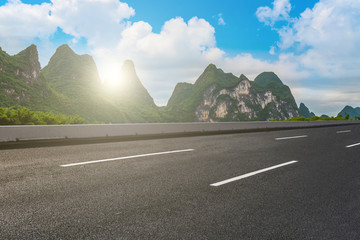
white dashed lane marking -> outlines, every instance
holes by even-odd
[[[299,162],[295,160],[293,161],[292,161],[277,165],[263,169],[249,173],[239,176],[232,178],[219,182],[211,184],[209,185],[212,186],[217,187],[228,183],[236,181],[253,176],[264,172],[272,170],[278,168],[286,166],[292,164]]]
[[[355,143],[357,144],[354,144],[346,146],[346,148],[351,148],[352,147],[359,146],[360,144],[360,143]]]
[[[172,154],[186,152],[194,151],[194,149],[186,149],[184,150],[178,150],[162,152],[152,153],[144,154],[129,156],[114,158],[98,160],[89,161],[74,163],[67,164],[61,165],[59,166],[63,167],[68,167],[81,165],[85,165],[90,164],[107,162],[128,159],[144,157],[155,156],[159,155]]]
[[[295,136],[285,137],[275,138],[275,140],[285,140],[290,139],[305,138],[309,136],[307,135],[303,135],[299,136]]]
[[[352,131],[350,130],[344,130],[342,131],[338,131],[336,132],[337,134],[348,133]]]

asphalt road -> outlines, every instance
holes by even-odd
[[[360,239],[360,143],[360,126],[344,126],[320,128],[265,132],[121,142],[0,150],[0,239],[7,239]]]

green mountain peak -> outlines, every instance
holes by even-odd
[[[229,78],[231,82],[235,82],[233,80],[236,79],[235,81],[236,83],[240,80],[231,73],[224,73],[223,69],[218,68],[213,64],[209,64],[204,71],[197,80],[196,79],[195,85],[207,85],[215,83],[221,84],[222,85],[225,81],[225,85],[228,82]]]
[[[274,83],[283,85],[283,84],[279,77],[273,72],[264,72],[260,74],[255,78],[254,82],[263,86],[266,86],[271,83]]]
[[[136,76],[136,72],[134,63],[133,62],[133,61],[128,59],[124,61],[122,66],[121,68],[121,72],[130,76]]]
[[[300,103],[299,107],[299,111],[300,115],[306,118],[311,118],[315,116],[315,115],[312,111],[311,113],[307,106],[303,103]]]
[[[14,56],[16,58],[20,61],[26,69],[29,74],[33,70],[35,70],[37,74],[38,73],[39,73],[41,68],[40,65],[37,48],[36,45],[32,44],[24,50]]]
[[[209,64],[204,71],[204,73],[220,74],[222,74],[225,72],[222,69],[218,68],[217,68],[215,64]]]
[[[345,117],[347,116],[345,115],[349,115],[349,118],[355,119],[355,118],[360,116],[360,107],[357,107],[355,108],[351,106],[347,105],[337,114],[342,116]]]
[[[0,53],[0,102],[2,105],[7,107],[17,105],[28,106],[30,107],[43,102],[43,96],[48,94],[43,77],[40,73],[41,67],[38,58],[38,53],[36,45],[33,44],[17,54],[12,56],[1,50]]]
[[[30,46],[23,50],[19,53],[16,55],[27,55],[32,54],[37,56],[38,55],[37,46],[33,44],[31,45]]]
[[[243,74],[241,74],[239,78],[240,78],[241,81],[246,80],[250,80]]]
[[[47,80],[51,87],[53,87],[58,92],[62,94],[67,96],[74,97],[80,94],[80,92],[84,92],[89,91],[87,89],[93,89],[98,87],[101,83],[97,68],[93,58],[88,55],[79,55],[74,52],[68,45],[64,44],[59,47],[51,58],[47,66],[43,68],[41,72]]]
[[[64,44],[60,46],[59,46],[56,51],[55,54],[59,53],[60,52],[65,52],[75,54],[75,53],[70,47],[68,44]]]
[[[33,50],[37,51],[37,46],[35,44],[31,44],[28,48],[24,49],[26,50],[35,51]]]
[[[120,85],[122,85],[122,89],[118,89],[120,90],[121,97],[120,95],[119,97],[126,101],[135,102],[139,104],[147,105],[155,108],[155,104],[152,97],[150,95],[141,82],[136,72],[135,67],[135,66],[132,60],[125,60],[121,68],[120,75],[121,80],[123,84]]]
[[[204,71],[204,72],[209,71],[214,71],[218,69],[215,64],[209,64]]]

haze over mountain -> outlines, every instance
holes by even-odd
[[[36,45],[32,45],[17,55],[11,56],[0,50],[0,102],[1,106],[8,107],[18,105],[29,107],[33,110],[52,111],[72,115],[77,114],[92,123],[101,122],[108,123],[137,122],[226,121],[273,120],[283,120],[300,115],[294,98],[288,86],[284,85],[274,72],[263,72],[252,81],[243,75],[237,77],[230,73],[225,73],[212,64],[208,66],[194,84],[180,83],[176,86],[167,106],[162,108],[156,106],[153,99],[142,84],[136,73],[134,63],[129,60],[125,61],[120,71],[120,79],[115,84],[107,83],[101,83],[95,62],[90,55],[78,55],[67,45],[60,46],[44,68],[40,69]]]
[[[112,90],[115,94],[107,94],[100,80],[95,62],[90,55],[78,55],[67,45],[60,46],[50,60],[47,66],[40,70],[36,46],[33,45],[16,55],[10,56],[1,50],[0,54],[0,67],[1,71],[0,78],[1,89],[0,100],[0,105],[8,107],[18,105],[26,106],[33,110],[48,111],[70,115],[78,115],[85,118],[89,122],[157,122],[161,120],[154,102],[139,80],[134,69],[133,63],[129,61],[125,62],[123,68],[118,70],[123,73],[123,80],[127,82],[128,88],[126,91],[120,86],[112,86]]]
[[[57,48],[56,52],[51,58],[47,66],[42,69],[41,72],[52,88],[56,89],[58,93],[62,94],[68,97],[74,98],[78,98],[80,94],[94,94],[99,88],[101,83],[94,60],[90,55],[77,55],[68,45],[64,44]]]
[[[136,73],[134,63],[130,60],[126,60],[123,64],[120,71],[120,77],[118,84],[108,86],[112,90],[106,94],[114,101],[119,102],[125,102],[128,104],[132,104],[141,105],[152,108],[156,108],[156,106],[153,99],[143,85],[140,80]],[[105,85],[107,84],[105,81]]]

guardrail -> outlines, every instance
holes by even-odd
[[[92,138],[111,137],[143,136],[148,135],[175,134],[188,133],[211,133],[233,131],[252,131],[279,129],[302,128],[327,126],[346,125],[360,124],[360,121],[306,121],[302,122],[240,122],[218,123],[163,123],[141,124],[110,124],[88,125],[55,125],[19,126],[0,126],[0,142],[6,142],[26,140],[38,140],[61,139]]]

